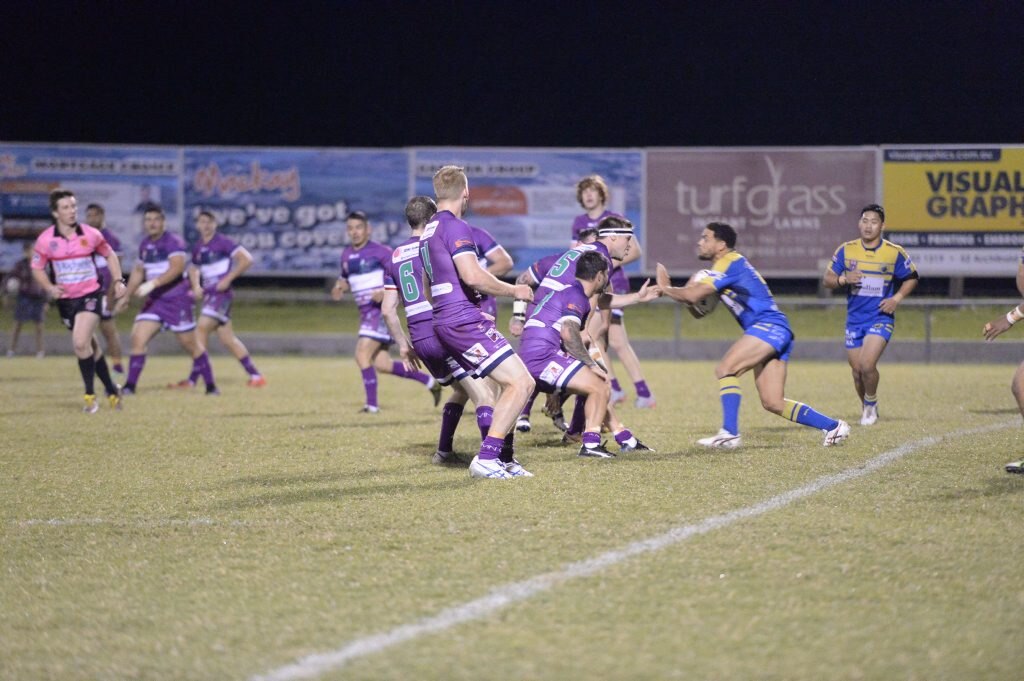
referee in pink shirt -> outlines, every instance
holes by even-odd
[[[101,299],[106,293],[102,288],[93,255],[98,254],[106,258],[114,283],[114,299],[125,296],[126,288],[119,259],[98,229],[77,222],[77,201],[73,193],[66,189],[56,189],[49,194],[49,206],[56,223],[43,231],[36,240],[31,265],[34,279],[56,302],[62,321],[72,333],[73,349],[77,358],[85,389],[83,412],[93,414],[99,410],[94,388],[95,377],[99,377],[105,388],[110,406],[115,409],[121,409],[120,389],[112,380],[108,366],[94,335],[100,321]],[[47,264],[52,268],[54,283],[47,275]]]

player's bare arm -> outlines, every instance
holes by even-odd
[[[347,280],[343,278],[338,278],[335,283],[331,291],[332,300],[339,301],[343,298],[344,294],[350,290]]]
[[[601,294],[598,298],[598,306],[602,309],[608,309],[613,308],[618,309],[636,304],[648,302],[662,296],[661,287],[649,285],[651,280],[647,279],[638,291],[627,294]]]
[[[502,246],[498,247],[488,252],[485,256],[489,262],[487,271],[496,277],[500,277],[511,271],[514,265],[513,259]]]
[[[454,261],[460,279],[475,290],[486,295],[505,297],[512,297],[518,300],[533,301],[533,289],[527,285],[521,284],[514,285],[503,282],[481,267],[474,254],[469,252],[456,255]]]
[[[218,292],[222,292],[227,291],[234,281],[248,270],[253,263],[253,259],[250,253],[245,249],[240,247],[236,251],[232,259],[234,264],[229,271],[218,282],[215,287]]]
[[[706,281],[691,283],[681,287],[675,287],[671,285],[671,281],[667,271],[663,264],[658,263],[656,273],[657,287],[661,293],[679,302],[690,304],[696,303],[708,295],[716,292],[715,287]]]
[[[397,312],[399,301],[397,290],[384,289],[381,304],[381,313],[390,334],[396,341],[403,364],[407,370],[419,370],[420,366],[419,360],[406,335],[402,326]]]
[[[891,297],[883,299],[879,304],[879,309],[886,314],[894,314],[898,306],[916,287],[919,280],[916,278],[903,281],[900,287],[895,294]]]
[[[591,356],[582,338],[580,325],[576,322],[571,320],[564,320],[562,324],[560,335],[563,345],[567,353],[584,364],[584,365],[601,372],[601,368],[598,364]]]

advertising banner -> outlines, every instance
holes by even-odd
[[[651,270],[660,261],[672,272],[686,275],[702,267],[696,256],[696,245],[707,222],[727,222],[738,232],[737,251],[748,257],[764,276],[791,277],[819,277],[838,245],[856,237],[860,208],[877,200],[877,151],[864,148],[813,149],[653,150],[646,154],[647,234],[647,264]]]
[[[441,166],[452,164],[464,167],[469,178],[470,200],[466,221],[489,232],[513,257],[516,272],[521,271],[540,258],[570,247],[573,219],[584,212],[576,198],[576,183],[585,176],[599,173],[608,185],[611,196],[607,209],[622,215],[634,223],[638,241],[643,244],[647,231],[643,218],[642,151],[519,149],[448,149],[415,149],[413,157],[414,193],[433,196],[432,176]],[[641,272],[642,264],[638,261],[626,267],[627,272]]]
[[[349,211],[360,210],[367,213],[375,241],[394,244],[403,239],[407,231],[404,216],[409,180],[409,157],[406,151],[321,150],[307,149],[274,150],[185,148],[184,156],[185,236],[191,244],[197,237],[194,223],[200,211],[211,211],[220,226],[219,230],[245,246],[254,256],[253,274],[284,276],[337,276],[341,251],[348,242],[345,219]]]
[[[133,263],[142,237],[142,212],[147,205],[159,204],[165,212],[169,229],[180,231],[182,222],[180,177],[181,173],[181,154],[178,148],[121,147],[72,145],[11,145],[0,142],[0,269],[9,270],[22,256],[22,242],[34,238],[53,223],[48,204],[49,191],[62,186],[75,193],[79,208],[79,221],[85,222],[86,206],[91,203],[103,205],[106,218],[105,224],[122,242],[121,254],[129,266]]]
[[[921,148],[890,147],[884,150],[883,181],[888,236],[906,248],[922,271],[935,275],[960,276],[1014,276],[1024,239],[1024,147],[955,147]]]

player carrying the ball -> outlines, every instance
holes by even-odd
[[[738,377],[753,368],[757,391],[766,410],[794,422],[825,431],[824,446],[835,445],[849,437],[850,427],[846,422],[823,415],[805,404],[785,398],[784,392],[788,360],[792,349],[794,336],[786,317],[779,309],[767,284],[747,259],[734,250],[737,236],[733,226],[713,221],[704,229],[698,244],[698,258],[712,263],[709,278],[689,282],[683,287],[672,287],[666,268],[660,262],[657,266],[657,283],[663,294],[692,307],[710,294],[718,294],[743,329],[743,336],[732,345],[715,369],[720,389],[723,423],[718,434],[698,441],[704,447],[737,449],[741,443],[738,419],[741,397]]]

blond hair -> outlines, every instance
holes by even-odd
[[[453,165],[447,165],[440,168],[433,176],[433,185],[436,197],[439,201],[454,200],[459,199],[468,186],[468,180],[465,174],[464,168]]]

